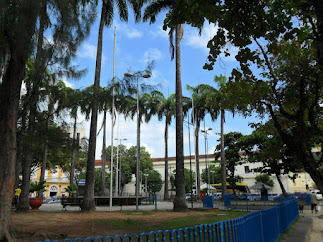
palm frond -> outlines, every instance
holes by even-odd
[[[106,0],[108,1],[103,1],[102,5],[103,3],[105,10],[105,25],[108,27],[112,25],[113,21],[114,11],[113,0]]]
[[[154,0],[145,8],[143,17],[143,21],[146,22],[149,20],[150,24],[155,23],[156,19],[156,16],[162,11],[166,9],[168,9],[172,7],[174,2],[173,0]]]
[[[116,2],[118,8],[119,14],[120,19],[126,21],[127,23],[128,19],[128,11],[127,2],[124,0],[117,0],[117,4]]]

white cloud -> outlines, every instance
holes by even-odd
[[[78,52],[78,56],[82,58],[89,58],[93,60],[96,60],[97,48],[98,47],[87,42],[85,42],[82,46],[80,51]],[[105,63],[106,61],[106,57],[102,52],[102,63]]]
[[[149,123],[141,123],[141,146],[145,146],[147,151],[150,153],[152,158],[159,157],[164,157],[164,147],[164,141],[163,137],[164,133],[164,122],[159,122],[157,118],[153,118]],[[136,131],[136,120],[127,119],[125,120],[123,115],[119,115],[120,119],[119,124],[119,137],[118,134],[118,120],[116,123],[114,130],[114,139],[120,137],[118,138],[122,139],[126,138],[128,140],[123,141],[122,144],[126,145],[128,148],[136,145],[136,140],[137,136]],[[96,150],[96,159],[101,159],[102,147],[103,135],[102,130],[97,137]],[[106,144],[107,146],[111,145],[111,117],[108,113],[107,118],[107,123]],[[79,119],[86,130],[86,135],[88,139],[90,128],[90,121],[85,120],[84,115],[80,115]],[[102,124],[103,114],[99,114],[98,119],[98,123],[97,130],[98,132]],[[170,131],[170,136],[169,140],[171,140],[171,137],[175,137],[174,132]],[[119,143],[115,140],[113,140],[115,146]],[[169,141],[169,142],[170,144],[174,144],[174,141]]]
[[[196,49],[201,49],[207,53],[208,54],[209,53],[209,49],[207,47],[208,41],[213,38],[216,34],[218,30],[217,26],[213,24],[205,23],[201,33],[201,35],[200,36],[197,28],[188,27],[185,31],[184,29],[184,43],[189,46]],[[225,57],[223,53],[219,57],[224,58],[229,61],[235,60],[235,56],[238,52],[239,49],[229,44],[227,44],[225,48],[228,48],[230,55],[231,56]]]
[[[155,48],[151,48],[146,51],[145,52],[143,57],[143,61],[146,63],[152,60],[157,61],[163,59],[163,55],[161,51],[159,49]]]
[[[118,22],[120,23],[116,23],[116,25],[117,37],[119,33],[120,33],[131,39],[137,38],[141,38],[143,34],[137,29],[133,27],[130,27],[130,25],[122,23]]]
[[[203,28],[202,31],[201,35],[199,35],[198,30],[199,29],[188,27],[190,28],[185,28],[184,33],[184,38],[185,44],[190,46],[193,48],[201,48],[206,51],[208,52],[207,44],[210,39],[216,34],[218,27],[213,24],[208,24],[206,23]]]
[[[149,33],[150,37],[157,38],[167,38],[168,40],[168,34],[169,30],[168,28],[165,32],[163,29],[163,25],[155,25],[156,27],[157,28],[153,31],[149,31]]]

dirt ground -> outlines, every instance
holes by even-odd
[[[144,226],[133,226],[134,228],[130,226],[123,230],[118,228],[107,221],[108,220],[116,220],[116,219],[132,221],[138,220],[146,222],[150,225],[158,224],[163,221],[192,215],[202,216],[215,211],[213,210],[204,211],[198,210],[191,210],[186,212],[180,213],[168,211],[150,212],[149,213],[141,212],[122,213],[118,212],[98,212],[98,211],[90,213],[76,212],[55,212],[33,211],[23,214],[12,213],[13,224],[17,230],[17,241],[34,241],[47,239],[54,240],[61,240],[65,238],[83,238],[88,237],[121,235],[125,234],[146,232]],[[99,223],[93,221],[99,221],[106,221]]]

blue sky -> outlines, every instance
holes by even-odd
[[[168,33],[162,30],[163,21],[165,13],[159,15],[155,24],[143,23],[136,24],[130,10],[129,23],[121,22],[116,15],[112,27],[104,29],[101,77],[101,86],[106,86],[113,76],[113,43],[114,27],[116,26],[117,37],[116,42],[116,78],[122,78],[125,72],[133,72],[145,69],[149,60],[154,60],[155,64],[151,78],[144,81],[148,84],[162,84],[160,90],[166,96],[175,92],[175,61],[170,60]],[[238,52],[236,48],[229,46],[230,51],[233,55],[229,57],[221,56],[211,72],[202,68],[208,56],[207,42],[216,32],[216,27],[206,23],[200,37],[197,30],[185,24],[184,33],[181,45],[183,95],[191,96],[190,92],[186,90],[186,85],[195,86],[202,83],[214,85],[213,79],[215,75],[221,75],[229,76],[233,68],[239,67],[233,56]],[[64,80],[68,85],[75,88],[84,88],[94,83],[94,76],[97,40],[100,12],[89,36],[82,45],[74,62],[82,68],[87,68],[87,74],[79,80]],[[145,146],[153,158],[164,157],[164,121],[158,121],[155,116],[149,123],[143,123],[141,127],[141,146]],[[136,122],[130,119],[126,120],[120,115],[114,130],[114,137],[118,138],[118,122],[119,124],[119,138],[127,138],[123,143],[129,147],[136,144]],[[237,115],[233,118],[231,114],[226,114],[225,132],[238,131],[244,134],[248,134],[252,131],[248,126],[249,122],[259,121],[255,116],[247,118]],[[207,115],[206,122],[206,128],[210,127],[214,130],[209,132],[208,141],[209,153],[213,153],[219,137],[216,133],[220,133],[220,120],[212,122]],[[175,156],[175,119],[169,129],[169,156]],[[96,159],[100,159],[102,146],[102,132],[97,139]],[[86,129],[86,135],[89,136],[89,123],[80,114],[78,124]],[[184,126],[184,154],[189,156],[187,127]],[[108,121],[107,145],[111,145],[111,121]],[[204,155],[204,137],[200,135],[200,153]],[[194,153],[193,134],[191,129],[191,140],[192,154]],[[99,114],[98,130],[100,128],[103,115]],[[200,123],[202,128],[204,124]]]

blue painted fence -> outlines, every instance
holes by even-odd
[[[236,219],[209,224],[198,225],[193,227],[188,227],[181,229],[168,230],[162,231],[160,230],[147,233],[135,234],[117,235],[113,237],[109,236],[92,238],[90,237],[86,238],[66,239],[62,241],[74,242],[103,241],[111,242],[132,241],[163,241],[161,242],[170,241],[201,241],[238,242],[268,242],[277,241],[282,233],[288,229],[295,219],[299,216],[298,209],[298,201],[294,197],[268,209],[256,211]],[[50,242],[49,240],[45,240],[45,242]]]

